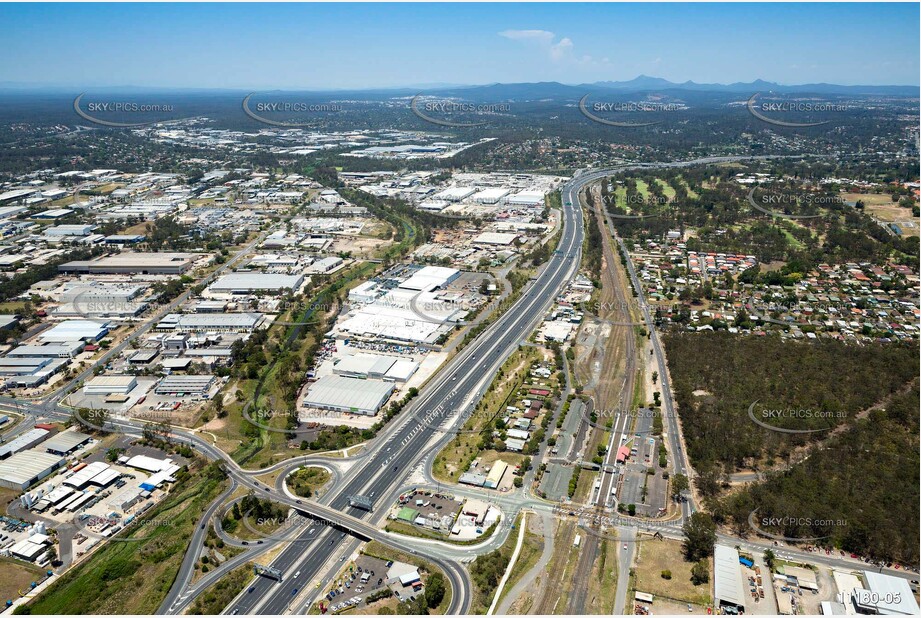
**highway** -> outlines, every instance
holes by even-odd
[[[583,236],[582,214],[577,197],[578,189],[584,181],[580,179],[564,186],[563,231],[556,251],[535,280],[528,285],[517,302],[450,362],[400,417],[373,442],[373,447],[349,473],[349,480],[325,494],[322,500],[299,506],[304,512],[335,522],[340,521],[332,514],[338,512],[351,516],[347,528],[370,539],[373,526],[361,527],[356,521],[369,519],[369,512],[349,506],[349,496],[362,495],[386,504],[381,498],[388,497],[425,454],[437,450],[433,446],[451,439],[451,430],[465,421],[465,413],[472,409],[500,366],[536,326],[559,292],[575,273],[578,267]],[[239,613],[278,614],[286,610],[305,582],[311,582],[330,557],[342,559],[338,546],[344,533],[327,525],[316,539],[307,532],[283,551],[271,565],[284,573],[302,572],[298,579],[286,578],[279,582],[263,577],[257,577],[250,586],[256,588],[233,607]],[[470,603],[470,587],[467,576],[451,581],[457,612],[463,613]],[[273,492],[273,499],[282,500]],[[178,606],[171,611],[182,611]]]
[[[235,567],[261,555],[279,543],[287,543],[270,565],[284,573],[281,582],[257,576],[226,611],[242,614],[280,614],[298,610],[322,589],[314,589],[320,573],[339,567],[361,540],[374,540],[429,561],[444,571],[452,590],[452,603],[447,613],[460,614],[468,612],[472,593],[470,579],[460,561],[502,544],[510,529],[503,525],[493,537],[476,546],[453,546],[385,533],[377,525],[395,495],[404,490],[408,476],[418,471],[431,481],[431,463],[440,446],[452,439],[503,363],[530,335],[553,301],[579,268],[584,225],[578,192],[585,186],[621,170],[677,167],[760,157],[712,157],[682,163],[646,164],[578,173],[563,188],[563,224],[558,247],[536,278],[526,286],[517,302],[456,356],[425,386],[415,400],[356,456],[342,459],[311,455],[281,462],[261,471],[244,470],[200,434],[176,430],[173,436],[197,449],[208,459],[223,461],[232,486],[202,514],[177,578],[157,613],[178,614],[186,610],[201,592]],[[270,541],[245,551],[190,586],[194,565],[206,534],[227,497],[238,487],[248,487],[262,496],[291,507],[316,520],[319,526],[304,525],[282,541]],[[627,261],[627,272],[638,294],[637,302],[647,328],[658,367],[669,449],[675,469],[686,474],[691,472],[683,449],[662,348],[632,262]],[[289,494],[284,487],[284,476],[302,465],[322,465],[331,471],[336,482],[318,499],[300,499]],[[448,490],[457,495],[467,494],[501,504],[507,523],[523,509],[553,514],[554,504],[529,495],[526,489],[499,495],[463,487],[453,487]],[[0,403],[14,404],[37,419],[44,416],[62,420],[70,416],[70,411],[59,403],[80,377],[39,402],[0,398]],[[658,523],[618,517],[616,525],[625,539],[642,530],[663,529],[663,535],[680,538],[680,524],[695,510],[693,500],[686,501],[676,521]],[[140,435],[144,423],[115,419],[109,426],[130,435]],[[377,508],[371,512],[349,506],[350,496],[369,496]],[[635,545],[628,542],[629,551],[620,552],[620,572],[623,582]],[[258,482],[255,476],[278,470],[282,472],[273,488]],[[814,561],[819,555],[786,548],[784,553]],[[762,550],[773,547],[770,542],[744,541],[746,546]],[[208,277],[213,277],[245,254],[246,248]],[[625,249],[609,218],[606,223],[621,249]],[[849,563],[849,559],[821,556],[826,563]],[[116,348],[97,361],[97,366],[117,352]],[[159,314],[133,335],[147,329],[159,318]],[[302,572],[298,580],[290,576],[296,571]],[[618,589],[618,606],[623,603]],[[627,431],[618,424],[619,433]]]

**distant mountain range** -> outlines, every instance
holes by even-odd
[[[641,75],[629,81],[604,81],[575,85],[552,82],[517,83],[497,83],[482,85],[427,85],[387,88],[345,89],[286,88],[272,90],[276,92],[305,92],[343,97],[347,95],[410,96],[420,93],[485,100],[532,100],[566,98],[577,99],[587,94],[597,94],[608,91],[626,94],[660,92],[680,96],[681,92],[752,95],[757,92],[766,93],[871,96],[894,96],[919,97],[920,86],[880,85],[843,85],[824,83],[793,85],[783,85],[758,79],[751,82],[737,82],[728,84],[685,82],[679,83],[660,78]],[[193,95],[214,95],[247,93],[253,90],[269,92],[263,89],[219,88],[182,88],[134,86],[88,87],[16,82],[0,82],[0,92],[26,94],[30,92],[43,93],[71,93],[80,91],[134,94],[170,92]]]
[[[498,84],[433,90],[437,92],[477,93],[481,98],[526,98],[531,99],[582,96],[588,92],[615,91],[620,93],[679,92],[683,91],[705,93],[734,93],[747,95],[770,92],[788,94],[792,93],[834,95],[860,95],[919,96],[921,89],[917,86],[879,85],[842,85],[822,83],[795,85],[783,85],[758,79],[751,82],[737,82],[729,84],[685,82],[677,83],[661,78],[640,75],[636,78],[626,81],[604,81],[578,85],[567,85],[555,82]]]

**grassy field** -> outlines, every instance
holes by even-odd
[[[543,551],[544,540],[543,535],[531,531],[530,527],[533,522],[540,522],[539,517],[532,515],[528,520],[528,528],[525,532],[525,536],[523,541],[521,550],[507,582],[499,598],[501,602],[504,598],[515,586],[521,579],[526,574],[531,570],[538,561]],[[515,537],[517,544],[517,534],[509,535]]]
[[[676,193],[674,188],[669,184],[665,181],[660,179],[656,179],[656,183],[661,189],[666,198],[670,200],[674,197]]]
[[[710,604],[710,584],[695,585],[691,583],[691,569],[693,564],[684,559],[681,541],[669,540],[650,540],[637,544],[638,556],[635,569],[635,590],[680,601],[703,605]],[[661,575],[663,570],[670,570],[672,575],[670,580],[663,579]]]
[[[329,482],[331,475],[327,470],[317,467],[309,467],[298,470],[286,478],[289,489],[295,494],[302,497],[310,497],[320,488]]]
[[[201,514],[225,487],[225,480],[210,466],[177,482],[171,493],[162,504],[150,510],[146,518],[162,522],[158,527],[147,526],[131,530],[123,539],[138,538],[138,542],[109,542],[86,561],[69,571],[30,604],[18,609],[16,613],[51,614],[153,614],[171,587],[183,559],[188,541]]]
[[[644,180],[636,179],[636,186],[638,194],[642,197],[643,201],[647,199],[649,195],[649,190],[648,185]]]
[[[193,615],[212,614],[220,614],[225,607],[229,604],[244,587],[251,578],[253,572],[251,562],[238,567],[225,575],[201,594],[191,607],[188,613]]]
[[[457,482],[459,476],[469,468],[470,463],[480,455],[479,445],[481,438],[479,431],[494,417],[499,417],[527,376],[531,363],[541,358],[535,348],[523,348],[515,352],[503,365],[481,401],[477,406],[477,412],[465,423],[464,428],[471,431],[460,433],[440,451],[433,465],[433,473],[435,477],[446,482]],[[507,461],[507,453],[502,453],[501,457]],[[498,459],[500,455],[496,454],[492,460]]]
[[[26,301],[8,301],[0,303],[0,314],[15,314],[21,312],[24,308],[26,304]]]
[[[518,528],[522,523],[522,515],[516,519],[514,530],[511,531],[506,540],[500,548],[489,554],[481,555],[470,565],[470,570],[473,575],[473,590],[470,613],[475,614],[485,614],[491,603],[499,582],[504,574],[505,570],[495,570],[496,562],[491,560],[492,555],[497,552],[504,557],[506,565],[514,552],[518,535]],[[478,580],[477,571],[488,572],[493,575],[488,579],[490,586],[483,586]],[[480,567],[481,562],[484,566]]]
[[[20,597],[20,593],[28,590],[31,583],[42,577],[43,571],[39,568],[10,558],[0,557],[0,601],[14,600]]]

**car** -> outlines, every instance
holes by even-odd
[[[259,540],[258,539],[257,544],[263,544],[264,542],[263,540]]]
[[[292,591],[292,596],[293,596],[297,594],[299,590],[298,588],[294,588]]]
[[[297,570],[293,576],[293,579],[297,579],[301,573],[299,569],[298,572]]]
[[[237,615],[239,613],[239,609],[237,608],[235,608],[232,613],[232,615]]]
[[[303,503],[302,500],[298,500],[300,499],[296,500],[296,503],[301,504]]]
[[[255,591],[255,586],[251,586],[248,590],[247,593],[249,594]]]
[[[623,550],[627,550],[627,545],[625,542],[623,545]]]
[[[201,523],[200,529],[203,530],[204,530],[206,526],[207,525],[203,523],[202,525]]]
[[[247,545],[250,544],[246,541],[241,541],[241,544],[243,545]]]

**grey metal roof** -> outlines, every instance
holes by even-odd
[[[390,395],[394,388],[394,383],[352,378],[332,375],[321,378],[311,386],[304,400],[304,405],[308,407],[327,407],[345,410],[366,411],[376,412]]]
[[[714,563],[715,597],[717,604],[721,601],[737,605],[744,608],[745,604],[745,598],[743,591],[738,551],[733,547],[717,544],[714,548]]]

